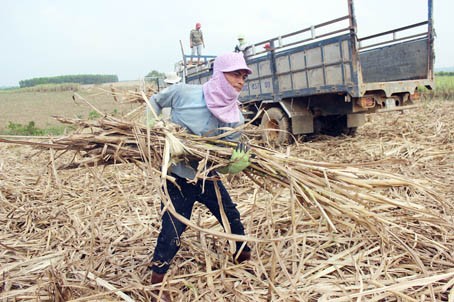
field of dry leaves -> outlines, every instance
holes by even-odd
[[[163,284],[177,301],[454,301],[454,120],[454,101],[431,101],[414,110],[371,115],[355,137],[321,137],[280,150],[284,154],[324,163],[344,164],[356,169],[372,169],[380,172],[397,174],[421,187],[374,185],[373,190],[389,199],[389,203],[363,203],[373,217],[362,217],[363,223],[347,215],[329,214],[334,227],[329,224],[316,205],[298,202],[288,188],[276,186],[271,194],[243,175],[224,180],[238,206],[253,250],[253,257],[250,262],[238,265],[232,263],[228,240],[210,233],[189,228],[184,234],[181,247]],[[55,171],[53,151],[39,152],[31,147],[0,143],[0,301],[150,301],[151,293],[149,266],[160,224],[160,174],[148,174],[135,164],[120,164],[103,167]],[[195,207],[192,222],[204,230],[223,231],[205,207]],[[357,187],[367,190],[368,186],[358,181]],[[63,160],[70,160],[70,154],[66,154]],[[354,196],[356,186],[350,186]],[[352,205],[350,211],[360,211]]]

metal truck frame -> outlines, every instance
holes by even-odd
[[[418,87],[434,88],[433,68],[434,54],[433,1],[428,0],[428,20],[361,38],[357,37],[357,28],[354,10],[353,0],[348,0],[348,15],[291,33],[273,38],[251,45],[251,49],[245,57],[247,64],[253,71],[246,82],[240,97],[246,120],[256,117],[254,123],[261,126],[263,130],[263,138],[278,144],[289,142],[293,136],[312,133],[339,134],[352,135],[365,121],[365,114],[398,110],[415,107],[419,98]],[[186,83],[203,84],[211,77],[213,59],[200,66],[189,66],[184,63],[189,56],[183,54],[183,67],[180,71]],[[263,48],[267,43],[271,48]]]

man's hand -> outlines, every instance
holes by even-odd
[[[227,174],[236,174],[242,171],[247,168],[250,164],[249,157],[250,159],[250,148],[248,144],[242,143],[238,143],[237,147],[236,147],[232,153],[229,163],[229,165],[222,168],[218,170],[220,173]]]

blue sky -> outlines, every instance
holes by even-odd
[[[231,0],[223,2],[208,0],[190,1],[174,0],[170,1],[144,0],[119,1],[115,0],[0,0],[1,5],[0,16],[0,86],[16,86],[20,80],[38,77],[72,74],[117,74],[120,80],[137,80],[153,69],[164,72],[173,70],[174,63],[181,59],[180,39],[185,51],[189,51],[188,33],[197,22],[201,22],[206,42],[205,54],[215,55],[233,50],[238,33],[243,33],[251,43],[258,42],[339,17],[347,14],[347,0],[320,0],[316,1],[288,0],[281,1],[269,0]],[[395,28],[427,19],[427,0],[355,0],[355,6],[360,37],[366,35]],[[454,7],[454,0],[434,0],[434,15],[436,34],[436,67],[454,67],[454,32],[451,17]]]

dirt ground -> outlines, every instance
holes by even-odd
[[[368,116],[368,122],[358,130],[355,137],[317,137],[311,141],[293,145],[281,150],[309,160],[367,166],[381,171],[399,174],[406,179],[416,180],[434,193],[436,200],[406,188],[391,189],[387,194],[393,198],[417,204],[439,213],[440,220],[451,222],[444,224],[415,215],[407,224],[408,228],[419,229],[425,235],[401,246],[390,244],[384,236],[373,234],[347,220],[336,234],[310,209],[291,209],[299,218],[298,222],[285,218],[289,210],[287,193],[269,197],[250,180],[238,176],[224,180],[242,215],[247,233],[256,238],[272,238],[265,243],[251,243],[254,257],[250,263],[237,265],[230,261],[227,242],[191,229],[185,232],[181,248],[168,274],[165,286],[177,301],[360,301],[454,301],[454,236],[452,229],[454,218],[454,102],[438,100],[424,103],[419,109]],[[143,171],[132,165],[111,166],[104,169],[81,169],[56,172],[54,161],[68,160],[70,156],[55,159],[52,151],[40,152],[30,147],[0,143],[0,301],[149,301],[151,289],[149,265],[159,228],[159,178],[145,177]],[[201,227],[222,230],[202,207],[196,207],[192,219]]]
[[[52,116],[64,116],[70,118],[81,118],[86,119],[93,110],[89,105],[79,100],[74,100],[73,97],[74,92],[68,91],[42,92],[23,92],[19,91],[15,92],[6,91],[0,93],[0,131],[7,129],[10,122],[12,123],[26,125],[31,121],[35,122],[36,127],[42,129],[50,127],[63,126]],[[108,94],[112,86],[120,90],[137,89],[139,86],[137,82],[112,85],[82,86],[78,93],[98,109],[109,114],[124,114],[130,111],[132,107],[131,104],[122,104],[115,102],[112,96]]]

